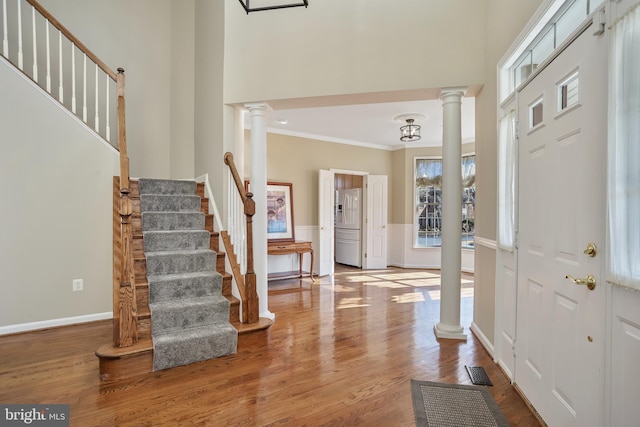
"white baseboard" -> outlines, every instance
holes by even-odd
[[[494,353],[494,347],[493,345],[484,334],[475,322],[472,322],[470,329],[483,346],[488,352],[490,354],[491,358],[495,360]]]
[[[98,313],[86,315],[65,318],[19,324],[0,327],[0,335],[4,335],[50,328],[55,327],[64,326],[101,320],[112,319],[114,314],[111,312],[105,312],[103,313]]]

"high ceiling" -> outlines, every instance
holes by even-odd
[[[442,126],[443,118],[442,101],[438,99],[409,101],[359,104],[301,108],[277,108],[278,104],[268,103],[275,109],[267,114],[267,128],[268,132],[368,147],[391,150],[410,147],[440,146],[442,142]],[[415,122],[421,126],[421,140],[409,143],[400,142],[400,126],[406,124],[393,120],[396,116],[409,113],[420,113],[426,118]],[[462,143],[475,142],[475,97],[463,97],[462,102]],[[245,126],[249,129],[250,121],[248,115],[245,115]]]

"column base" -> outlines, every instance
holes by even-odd
[[[467,340],[467,336],[464,332],[464,328],[459,325],[455,326],[446,325],[440,322],[434,325],[434,330],[435,334],[438,339],[450,339]]]
[[[268,310],[259,313],[259,317],[266,318],[272,320],[276,319],[275,318],[275,313],[273,313]]]

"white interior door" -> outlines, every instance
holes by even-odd
[[[603,274],[605,237],[607,61],[606,36],[592,36],[592,29],[587,29],[518,93],[519,139],[519,187],[517,323],[515,382],[549,426],[604,426],[605,284]],[[585,278],[590,274],[596,278],[595,290],[573,283],[565,277]],[[590,242],[595,243],[599,250],[593,258],[584,252]],[[562,98],[569,106],[561,111]],[[577,80],[566,83],[573,75]]]
[[[387,267],[387,211],[388,207],[387,182],[387,176],[383,175],[369,175],[365,176],[366,188],[366,217],[365,221],[366,225],[365,229],[366,251],[363,260],[363,267],[366,269],[383,269]]]
[[[318,242],[319,246],[318,255],[318,275],[323,276],[333,274],[334,270],[334,247],[333,238],[334,216],[334,199],[335,191],[334,174],[332,171],[320,169],[319,172],[319,214],[319,238]]]

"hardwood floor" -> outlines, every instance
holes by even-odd
[[[432,326],[439,321],[439,271],[393,269],[372,271],[339,267],[333,281],[328,277],[317,279],[313,286],[308,278],[270,282],[269,307],[276,315],[275,324],[268,330],[240,336],[237,354],[191,365],[153,373],[126,381],[105,383],[98,379],[98,361],[93,352],[111,336],[111,323],[106,321],[0,337],[0,403],[70,403],[71,426],[171,426],[186,425],[209,426],[415,426],[409,379],[471,384],[464,365],[484,367],[495,386],[488,388],[513,426],[538,426],[536,419],[482,346],[468,330],[472,317],[473,276],[463,276],[462,324],[469,335],[468,341],[436,340]]]

